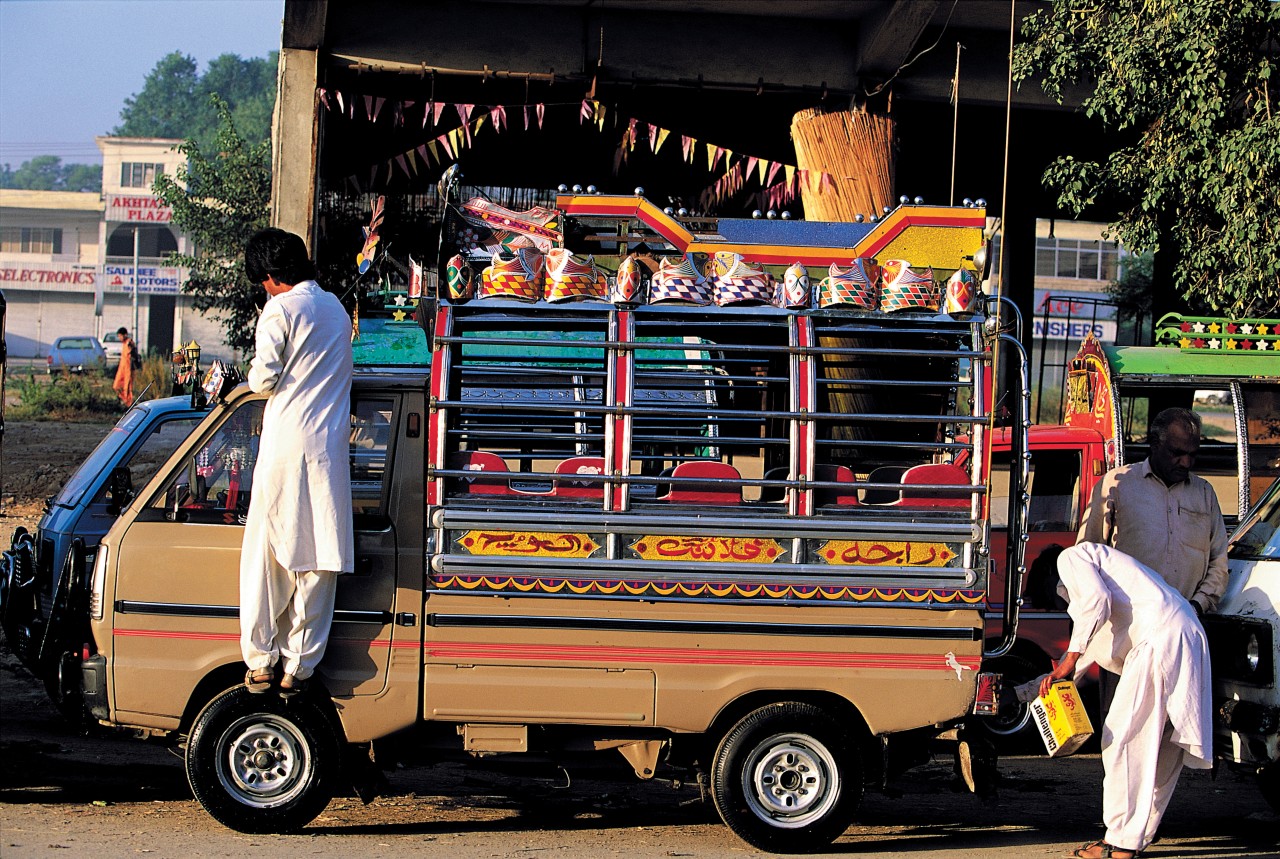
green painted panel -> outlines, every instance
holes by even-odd
[[[1187,351],[1163,347],[1116,347],[1106,346],[1104,350],[1114,375],[1158,375],[1217,378],[1221,379],[1266,377],[1280,379],[1280,353],[1221,351]]]
[[[360,323],[360,336],[352,342],[354,364],[358,366],[429,366],[431,357],[429,345],[424,332],[417,322],[401,322],[380,318],[361,318]]]

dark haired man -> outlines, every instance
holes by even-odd
[[[1227,535],[1217,498],[1209,482],[1191,473],[1200,445],[1202,419],[1191,410],[1172,407],[1158,413],[1149,428],[1150,453],[1147,460],[1111,470],[1095,488],[1078,533],[1078,542],[1097,542],[1119,549],[1157,572],[1192,605],[1198,615],[1212,609],[1220,599],[1227,581]]]
[[[250,693],[267,692],[278,677],[283,696],[301,693],[324,654],[332,620],[337,574],[354,570],[354,554],[348,447],[352,369],[351,321],[338,299],[318,286],[315,268],[300,237],[276,228],[255,233],[246,247],[245,263],[248,279],[263,286],[269,297],[258,321],[248,383],[255,392],[268,393],[242,549],[240,573],[242,653],[248,667],[245,682]]]

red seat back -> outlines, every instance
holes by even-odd
[[[448,464],[450,469],[477,472],[476,476],[457,478],[457,484],[465,494],[514,494],[507,476],[509,470],[504,460],[496,454],[483,451],[459,451],[449,456]]]
[[[924,464],[911,467],[902,476],[903,489],[901,505],[906,506],[956,507],[968,508],[971,504],[971,491],[967,488],[970,484],[969,476],[958,466],[948,463],[941,464]],[[941,484],[965,487],[964,489],[920,489],[912,487],[922,485]]]
[[[735,505],[742,502],[741,474],[734,466],[715,461],[691,461],[678,464],[670,476],[677,478],[696,478],[706,480],[704,484],[672,484],[667,494],[659,499],[674,503],[724,505]]]
[[[556,497],[570,497],[602,499],[604,494],[604,484],[602,480],[575,478],[574,475],[605,475],[605,460],[601,457],[584,457],[570,457],[557,465],[551,494]]]

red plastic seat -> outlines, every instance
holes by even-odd
[[[902,499],[898,504],[905,506],[955,507],[969,508],[971,503],[970,477],[958,466],[948,463],[941,464],[924,464],[911,467],[902,476]],[[965,487],[963,489],[920,489],[912,487],[922,485],[941,484]]]
[[[511,489],[508,476],[509,470],[504,460],[496,454],[483,451],[459,451],[449,456],[448,467],[452,470],[463,470],[477,473],[477,476],[457,478],[457,484],[465,494],[493,494],[500,495],[517,494]]]
[[[836,488],[822,487],[815,490],[815,503],[819,505],[858,505],[858,499],[855,478],[851,469],[847,466],[824,464],[816,464],[815,469],[815,481],[847,483],[851,485],[847,490],[843,487]]]
[[[670,475],[675,478],[696,478],[709,481],[701,484],[672,484],[668,492],[657,499],[672,503],[719,505],[736,505],[742,502],[741,475],[736,467],[716,461],[691,461],[678,464]]]
[[[574,479],[573,475],[605,475],[605,460],[601,457],[585,457],[571,457],[563,461],[556,466],[551,495],[556,497],[585,498],[602,499],[604,494],[604,484],[602,480]]]

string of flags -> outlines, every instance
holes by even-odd
[[[344,93],[336,89],[318,88],[316,97],[325,110],[351,120],[377,123],[388,109],[396,128],[419,124],[420,130],[438,132],[416,146],[369,165],[368,177],[352,174],[345,180],[358,192],[376,187],[379,178],[389,184],[400,174],[411,180],[433,165],[444,165],[457,161],[464,149],[472,146],[474,137],[488,124],[499,134],[519,125],[524,131],[543,129],[547,107],[561,107],[565,104],[483,105],[434,101],[392,100],[370,95]],[[701,150],[709,173],[723,172],[717,180],[697,197],[705,209],[741,192],[752,179],[761,187],[756,196],[762,207],[777,208],[796,198],[802,184],[819,193],[835,189],[835,177],[826,172],[803,169],[795,165],[746,154],[614,112],[614,122],[625,127],[614,161],[615,174],[639,144],[656,156],[669,140],[678,141],[682,160],[694,165]],[[591,123],[603,134],[610,108],[595,99],[584,99],[577,105],[579,124]],[[446,121],[451,127],[441,130]]]

